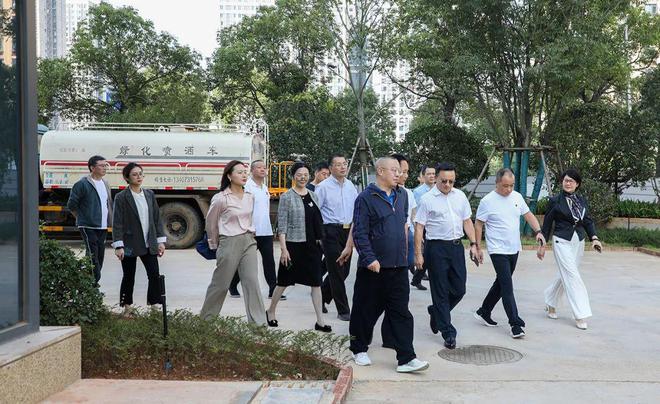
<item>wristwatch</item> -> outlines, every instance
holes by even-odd
[[[474,246],[478,246],[478,243],[475,241],[470,241],[470,247]]]
[[[541,234],[541,229],[537,229],[539,230],[533,230],[533,232],[535,236],[539,234],[540,232]]]

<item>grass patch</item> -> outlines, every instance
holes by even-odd
[[[206,321],[186,310],[177,310],[169,315],[169,334],[167,340],[162,337],[162,312],[144,311],[131,318],[126,318],[107,312],[96,324],[82,325],[82,374],[84,378],[158,379],[183,380],[321,380],[336,379],[340,369],[325,358],[342,363],[348,337],[317,333],[311,330],[296,332],[285,330],[275,330],[247,323],[239,318],[220,317],[212,321]],[[168,356],[173,366],[169,372],[164,372],[164,363]]]

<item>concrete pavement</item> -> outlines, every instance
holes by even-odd
[[[519,351],[524,358],[516,363],[486,366],[468,365],[446,361],[436,354],[443,348],[441,337],[430,332],[426,307],[430,302],[429,291],[411,290],[410,310],[415,317],[415,348],[419,357],[431,362],[429,371],[416,375],[401,375],[394,371],[396,363],[394,351],[382,348],[378,323],[369,354],[374,364],[369,367],[355,367],[355,383],[348,402],[411,402],[417,399],[427,402],[592,402],[658,402],[660,395],[660,258],[633,252],[586,252],[582,266],[582,273],[590,295],[594,317],[589,320],[589,331],[576,329],[566,303],[558,308],[559,320],[550,320],[544,316],[543,290],[555,276],[556,266],[551,252],[542,263],[537,260],[533,251],[523,251],[514,278],[520,316],[527,322],[525,339],[515,340],[510,337],[505,314],[500,304],[496,308],[492,317],[501,324],[493,328],[481,326],[472,316],[472,312],[480,303],[494,279],[494,271],[489,261],[479,268],[468,262],[468,284],[466,296],[453,312],[453,322],[458,330],[458,346],[479,344],[501,346]],[[161,271],[167,278],[168,308],[186,308],[196,311],[200,309],[213,268],[213,262],[204,260],[193,250],[177,251],[172,249],[161,261]],[[297,330],[313,327],[315,319],[308,287],[297,286],[287,289],[288,300],[279,303],[277,317],[281,327]],[[101,281],[101,288],[109,305],[117,305],[122,270],[112,251],[108,248]],[[134,299],[137,304],[146,304],[146,275],[139,264]],[[227,298],[222,315],[245,315],[243,300]],[[326,317],[336,333],[348,334],[348,322],[338,321],[333,305]],[[355,273],[354,263],[347,283],[350,298]],[[262,291],[266,296],[267,288],[262,276]]]

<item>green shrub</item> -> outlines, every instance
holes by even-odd
[[[598,237],[606,244],[615,244],[629,246],[639,247],[643,246],[656,248],[660,248],[660,230],[636,229],[597,229]]]
[[[639,201],[626,200],[617,202],[617,217],[640,218],[649,218],[660,219],[660,204],[655,202],[645,202]]]
[[[85,378],[107,378],[212,380],[335,379],[339,369],[321,358],[340,360],[349,337],[317,333],[311,330],[296,332],[285,330],[276,330],[248,323],[238,318],[220,317],[212,321],[206,321],[186,310],[177,310],[169,315],[169,334],[167,340],[162,337],[162,313],[151,310],[137,314],[134,318],[124,318],[111,314],[104,315],[97,324],[84,325],[82,335],[82,371]],[[173,367],[170,373],[164,373],[163,367],[166,356],[170,359]]]
[[[103,311],[103,296],[94,286],[94,278],[92,272],[92,265],[87,257],[77,258],[71,249],[62,245],[54,240],[40,239],[40,313],[41,325],[70,325],[96,322]]]

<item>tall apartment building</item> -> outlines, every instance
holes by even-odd
[[[399,86],[393,82],[385,75],[375,71],[366,85],[372,88],[377,95],[381,104],[387,104],[392,114],[392,118],[395,124],[395,132],[397,140],[401,140],[408,131],[412,120],[412,109],[419,102],[410,94],[402,93]],[[220,29],[237,24],[246,16],[254,16],[260,6],[274,6],[275,0],[220,0]],[[326,87],[330,93],[336,96],[344,92],[348,87],[347,81],[350,74],[344,66],[336,57],[328,56],[322,62],[318,72],[317,83]],[[393,75],[402,78],[405,74],[405,65],[399,62]],[[349,12],[348,8],[345,12]]]
[[[239,23],[244,17],[256,15],[258,8],[264,6],[274,6],[276,0],[219,0],[220,22],[220,29],[222,29]]]
[[[37,50],[38,57],[43,58],[60,58],[66,56],[70,50],[73,43],[74,34],[80,22],[86,19],[88,15],[90,6],[94,4],[98,4],[101,0],[38,0],[37,7],[37,35],[38,39]]]

